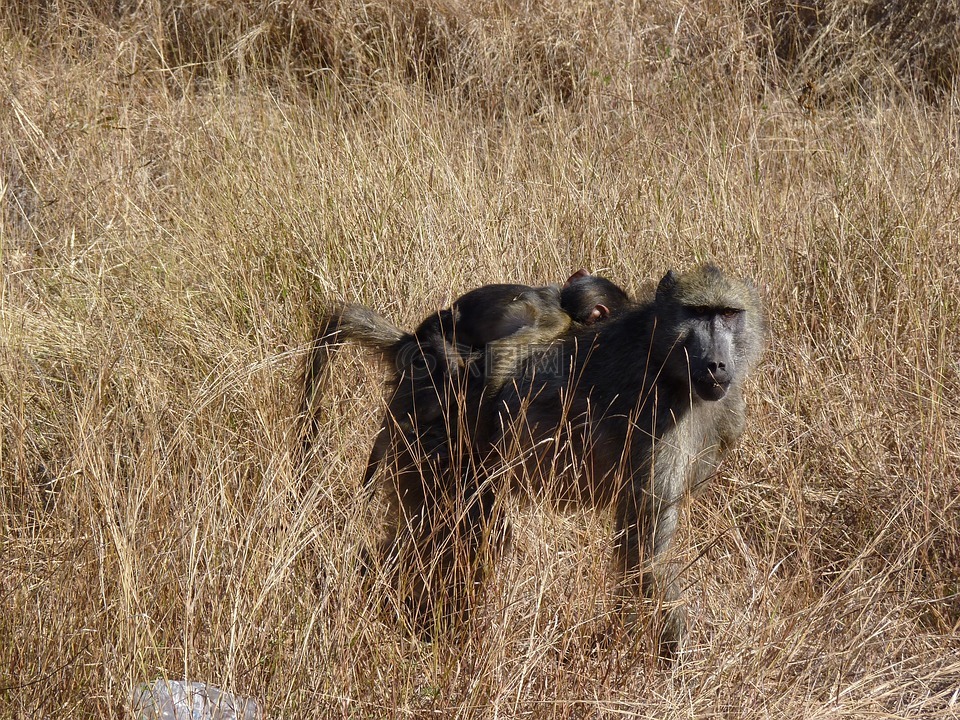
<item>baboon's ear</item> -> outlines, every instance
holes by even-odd
[[[673,270],[669,270],[660,281],[657,288],[657,297],[660,298],[669,293],[676,285],[678,281],[678,274]]]
[[[584,267],[578,270],[568,278],[563,287],[567,287],[574,281],[579,279],[583,277],[589,277],[590,273]]]
[[[610,315],[610,311],[608,307],[602,304],[597,304],[592,310],[590,314],[586,319],[585,324],[590,325],[602,319],[606,318]]]

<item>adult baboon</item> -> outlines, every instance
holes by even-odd
[[[594,326],[573,326],[557,341],[525,355],[494,394],[460,370],[457,362],[436,363],[428,373],[410,373],[397,383],[401,406],[414,409],[409,425],[388,436],[380,453],[397,459],[389,489],[393,505],[384,553],[407,573],[406,601],[417,618],[456,617],[469,608],[470,598],[484,576],[484,563],[495,558],[508,529],[498,497],[511,489],[547,494],[559,503],[614,507],[617,527],[616,560],[626,613],[639,593],[667,600],[660,637],[660,654],[672,656],[683,637],[686,622],[671,569],[660,561],[675,533],[680,501],[687,491],[713,475],[723,454],[742,433],[745,417],[742,383],[762,352],[767,324],[756,291],[750,284],[727,276],[717,266],[707,265],[679,275],[669,271],[660,282],[653,299]],[[400,333],[383,320],[377,330],[353,336],[374,345]],[[526,469],[522,474],[503,472],[518,457]],[[391,344],[392,349],[411,345],[408,339]]]

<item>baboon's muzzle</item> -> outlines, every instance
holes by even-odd
[[[701,372],[694,375],[692,379],[693,388],[699,398],[705,401],[718,401],[726,395],[732,381],[732,375],[723,363],[708,363],[706,368]]]

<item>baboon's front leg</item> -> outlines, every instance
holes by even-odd
[[[622,573],[621,596],[626,603],[635,602],[640,595],[655,602],[660,609],[659,654],[666,659],[674,657],[680,648],[686,631],[686,609],[679,601],[679,590],[675,569],[672,564],[664,561],[664,555],[669,549],[676,531],[679,512],[680,492],[655,492],[650,489],[651,479],[646,478],[627,487],[619,502],[617,510],[617,542],[615,552],[615,567]],[[629,620],[637,622],[635,611],[630,611]]]

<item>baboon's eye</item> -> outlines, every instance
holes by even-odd
[[[696,306],[690,306],[689,309],[692,314],[697,317],[706,317],[712,314],[712,310],[709,306],[701,305]]]
[[[720,311],[722,316],[726,319],[731,319],[737,316],[744,311],[738,308],[732,308],[728,307],[724,308]]]

